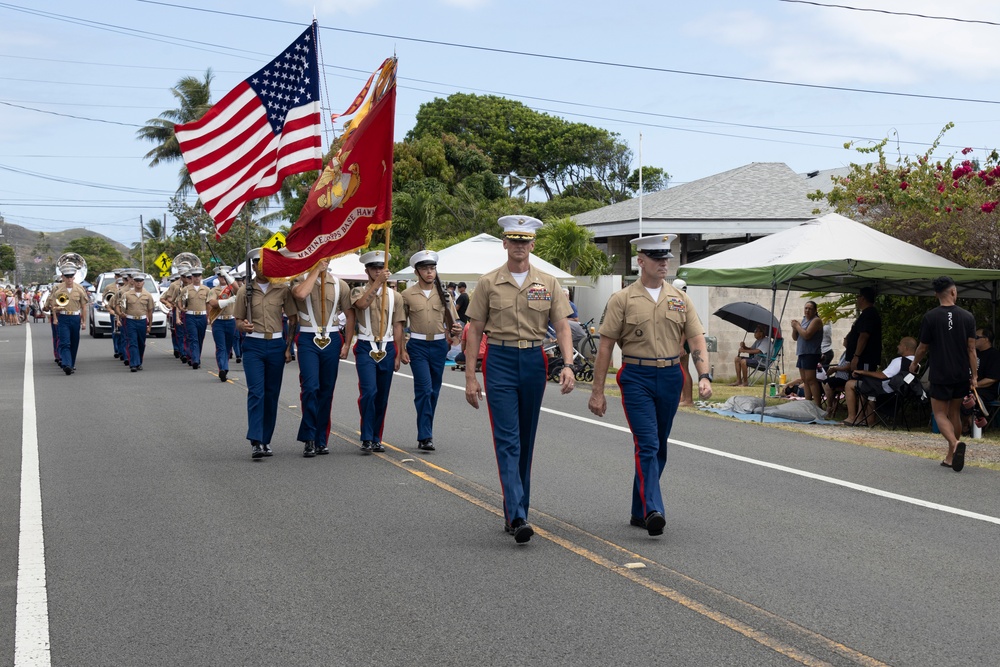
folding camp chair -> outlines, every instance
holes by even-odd
[[[758,379],[762,377],[765,383],[777,382],[780,372],[783,344],[784,338],[773,339],[772,348],[768,355],[766,364],[751,368],[748,364],[748,386],[754,386]],[[755,358],[760,360],[760,356]]]
[[[872,426],[879,425],[894,430],[901,421],[908,432],[909,428],[906,410],[914,406],[918,407],[928,404],[929,400],[921,382],[921,377],[926,370],[927,366],[916,374],[911,374],[905,369],[888,380],[891,391],[889,394],[872,394],[859,390],[859,394],[864,402],[856,423],[865,423],[870,415],[874,414],[876,421]]]

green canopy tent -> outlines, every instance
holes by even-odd
[[[993,305],[993,320],[996,321],[996,304],[1000,295],[1000,271],[967,268],[835,213],[831,213],[747,244],[680,267],[676,275],[691,285],[772,289],[771,313],[774,314],[777,290],[855,293],[862,287],[871,286],[880,294],[932,296],[931,282],[938,277],[946,274],[955,280],[962,298],[990,299]]]

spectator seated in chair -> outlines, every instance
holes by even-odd
[[[866,396],[876,396],[876,406],[880,403],[881,397],[890,395],[895,391],[889,382],[894,376],[907,373],[917,347],[917,340],[912,337],[903,337],[897,347],[897,355],[883,371],[856,370],[845,386],[845,394],[848,411],[847,419],[843,423],[847,425],[855,425],[862,414],[868,426],[874,425],[876,418],[873,410],[863,409],[859,410],[859,403]]]
[[[850,370],[851,366],[845,340],[844,339],[845,350],[837,364],[829,366],[826,372],[826,378],[822,384],[827,408],[826,419],[833,419],[838,405],[837,395],[844,391],[847,383],[850,379]]]
[[[997,400],[1000,378],[1000,349],[992,347],[993,331],[990,327],[981,327],[976,330],[975,345],[978,365],[976,391],[988,410],[990,405]],[[963,432],[970,431],[974,409],[963,404],[962,411]]]
[[[756,327],[754,334],[754,340],[750,346],[741,341],[738,355],[734,361],[736,380],[731,386],[748,386],[748,376],[750,368],[766,368],[773,344],[771,338],[767,336],[767,326],[762,324]],[[750,355],[745,357],[740,355]]]

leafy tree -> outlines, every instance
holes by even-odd
[[[165,238],[165,228],[162,220],[155,218],[151,218],[143,224],[142,233],[144,239],[153,240],[160,240]]]
[[[672,176],[661,168],[644,166],[642,168],[642,192],[647,193],[661,191],[667,187]],[[637,167],[628,178],[628,189],[636,193],[639,193],[639,170]]]
[[[192,76],[183,77],[175,87],[171,88],[171,93],[179,104],[179,108],[164,110],[159,117],[148,120],[146,125],[139,129],[136,134],[139,139],[156,144],[144,157],[150,161],[148,166],[155,167],[161,163],[176,162],[183,159],[175,133],[175,125],[187,123],[200,119],[211,107],[211,82],[214,76],[210,67],[202,79]],[[178,193],[187,193],[193,186],[186,166],[182,165],[179,172]]]
[[[614,261],[594,245],[592,232],[578,225],[568,217],[545,224],[538,232],[534,253],[541,258],[574,275],[586,275],[594,277],[604,274],[609,274]]]
[[[963,149],[962,157],[950,156],[941,161],[933,156],[943,136],[954,124],[948,123],[928,150],[914,160],[906,156],[891,164],[885,154],[887,138],[871,147],[856,147],[857,152],[874,161],[863,164],[851,163],[848,176],[834,179],[835,185],[829,193],[815,192],[809,198],[818,201],[825,200],[839,213],[865,223],[881,231],[964,265],[979,268],[1000,268],[1000,153],[993,149],[981,163],[967,156],[974,152],[971,148]]]
[[[16,257],[14,249],[10,244],[2,244],[0,247],[0,271],[6,272],[17,270]]]
[[[103,238],[86,236],[71,240],[64,248],[64,252],[73,252],[81,255],[87,261],[88,269],[88,276],[94,276],[122,266],[124,259],[120,251],[109,241]]]

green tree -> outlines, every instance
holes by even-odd
[[[0,271],[4,272],[16,270],[16,257],[14,249],[10,244],[2,244],[0,247]]]
[[[154,167],[162,163],[169,163],[183,160],[175,132],[175,125],[187,123],[200,119],[211,107],[211,82],[214,76],[210,67],[202,79],[192,76],[185,76],[171,89],[171,93],[179,104],[178,108],[163,111],[159,117],[148,120],[146,125],[139,129],[136,134],[139,139],[156,144],[144,157],[150,161],[149,166]],[[187,168],[182,164],[179,173],[178,193],[185,193],[193,187]]]
[[[64,247],[64,252],[68,253],[72,252],[80,254],[86,261],[88,266],[88,276],[92,277],[122,266],[124,259],[120,251],[107,239],[87,236],[78,238],[71,241]]]
[[[870,147],[856,147],[857,152],[871,162],[851,163],[849,175],[834,179],[834,186],[829,193],[815,192],[809,198],[818,201],[825,200],[839,213],[963,265],[978,268],[1000,269],[1000,153],[991,150],[981,161],[968,156],[975,152],[972,148],[963,149],[961,157],[953,155],[941,160],[933,156],[943,136],[954,124],[948,123],[930,147],[915,159],[905,156],[892,163],[885,156],[888,138]]]
[[[666,188],[672,176],[661,168],[644,166],[642,169],[642,191],[645,193],[657,192]],[[639,169],[637,168],[631,174],[628,179],[628,189],[635,193],[639,193]]]
[[[142,233],[144,239],[153,240],[165,240],[165,228],[162,220],[155,218],[151,218],[143,224]]]
[[[587,229],[578,225],[568,217],[545,224],[538,232],[534,253],[541,258],[574,275],[585,275],[593,277],[609,274],[614,262],[593,243],[594,234]]]

